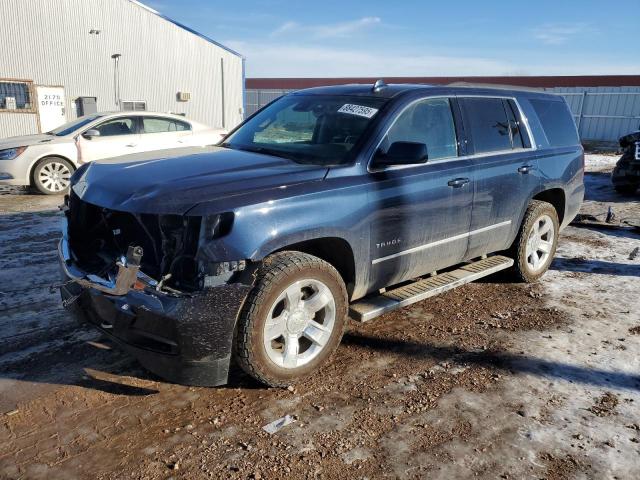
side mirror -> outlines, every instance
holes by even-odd
[[[373,164],[376,168],[388,166],[401,165],[406,165],[426,163],[428,159],[428,153],[426,144],[414,142],[393,142],[386,153],[379,150],[376,153],[373,160]]]
[[[99,130],[95,129],[90,129],[85,132],[84,132],[82,136],[85,138],[90,140],[92,138],[101,136],[101,134]]]

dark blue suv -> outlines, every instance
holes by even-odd
[[[373,85],[354,85],[309,89],[286,95],[263,108],[228,135],[220,146],[159,152],[88,164],[75,172],[65,210],[67,221],[58,250],[66,281],[60,286],[64,303],[81,321],[93,324],[139,358],[145,367],[174,382],[215,386],[226,382],[231,360],[268,385],[285,386],[314,370],[331,355],[341,340],[348,316],[363,321],[507,268],[516,280],[532,282],[547,270],[555,253],[559,231],[574,218],[583,199],[584,156],[568,106],[561,97],[535,91],[419,85],[386,85],[380,81]]]

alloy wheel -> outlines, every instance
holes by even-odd
[[[60,162],[49,162],[43,165],[38,174],[38,179],[41,185],[50,192],[61,192],[68,188],[70,182],[71,172],[68,166]]]
[[[263,331],[263,341],[268,358],[281,368],[291,369],[303,366],[314,359],[324,348],[330,340],[336,317],[336,304],[330,289],[321,281],[314,279],[304,279],[289,285],[278,297],[271,306]]]
[[[549,215],[541,215],[534,223],[529,234],[526,245],[526,259],[528,267],[534,274],[546,267],[548,261],[552,251],[554,242],[555,230],[553,221]]]

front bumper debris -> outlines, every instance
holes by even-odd
[[[61,240],[58,250],[63,279],[63,283],[59,285],[63,304],[76,320],[84,324],[89,324],[111,338],[123,348],[137,358],[146,369],[170,381],[187,385],[215,386],[227,383],[232,348],[233,335],[237,315],[252,285],[240,283],[222,283],[215,287],[191,294],[167,293],[156,289],[157,284],[138,269],[142,252],[130,249],[126,257],[117,260],[117,273],[110,278],[105,278],[85,272],[75,263],[66,236]]]
[[[88,288],[93,288],[104,293],[115,295],[125,295],[135,284],[138,279],[149,285],[150,279],[140,271],[140,262],[143,252],[141,247],[136,247],[130,246],[126,255],[116,261],[117,271],[114,279],[105,279],[97,275],[85,273],[80,269],[74,266],[71,256],[67,238],[63,237],[59,244],[58,250],[61,266],[66,277],[83,287]]]

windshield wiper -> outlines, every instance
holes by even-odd
[[[233,149],[255,153],[259,153],[278,157],[294,161],[298,161],[294,156],[288,155],[284,152],[263,147],[243,145],[232,145],[226,142],[224,142],[219,145],[225,148]]]

